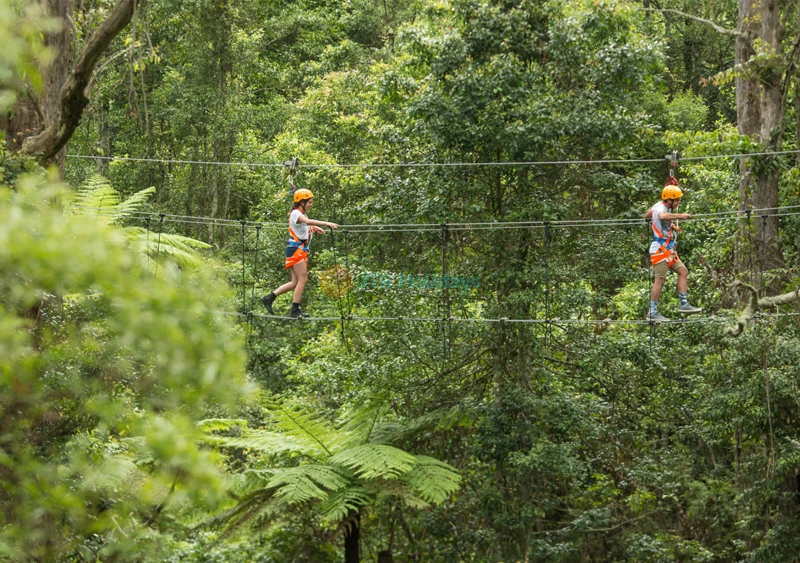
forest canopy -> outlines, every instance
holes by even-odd
[[[789,562],[800,554],[800,271],[800,79],[800,13],[797,2],[582,0],[243,0],[234,3],[199,0],[0,0],[0,516],[0,561],[375,562]]]

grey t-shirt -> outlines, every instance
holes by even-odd
[[[672,224],[672,220],[661,220],[658,218],[658,214],[663,212],[668,213],[673,213],[662,200],[652,207],[652,219],[653,225],[661,232],[664,238],[668,237]],[[662,244],[653,240],[649,249],[650,254],[656,253]],[[678,232],[675,230],[672,235],[672,240],[676,241]]]

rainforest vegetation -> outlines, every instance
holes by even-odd
[[[800,2],[783,0],[8,0],[0,4],[0,561],[227,563],[328,562],[787,562],[800,561]],[[658,310],[673,322],[649,323],[651,226],[644,218],[672,173],[683,192],[678,251],[689,272],[689,299],[704,311],[681,321],[675,273],[667,279]],[[289,319],[290,295],[277,296],[270,316],[260,298],[290,279],[283,265],[294,189],[314,192],[309,218],[338,224],[312,237],[301,319]]]

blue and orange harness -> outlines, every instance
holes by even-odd
[[[651,224],[653,232],[653,241],[659,243],[659,249],[654,253],[650,255],[651,262],[652,266],[665,260],[669,269],[679,258],[675,249],[676,241],[673,236],[673,232],[680,232],[681,230],[672,220],[670,223],[670,230],[668,236],[665,237],[661,230],[656,227],[655,220],[651,220]],[[653,219],[657,219],[655,205],[653,208]]]
[[[309,253],[309,248],[310,234],[308,239],[303,240],[298,237],[291,227],[291,218],[290,216],[288,229],[291,237],[288,243],[285,261],[285,268],[288,269],[301,262],[308,259]]]

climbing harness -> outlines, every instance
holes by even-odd
[[[651,265],[655,265],[665,260],[667,261],[667,266],[671,268],[674,263],[678,261],[678,255],[675,249],[675,244],[674,233],[682,230],[671,221],[669,234],[665,237],[662,231],[656,226],[654,221],[651,220],[650,223],[653,234],[653,241],[660,244],[659,249],[654,253],[650,254]],[[653,207],[653,214],[657,213],[656,208],[660,203]]]
[[[665,260],[669,269],[678,259],[678,255],[675,249],[675,238],[674,233],[678,233],[682,230],[676,225],[674,221],[670,221],[670,228],[669,232],[666,236],[656,225],[657,213],[656,208],[663,203],[659,202],[652,207],[653,216],[649,222],[651,226],[653,234],[653,241],[659,243],[659,249],[650,255],[651,265],[655,265]],[[662,200],[667,199],[676,199],[682,197],[682,192],[679,187],[675,174],[678,163],[678,152],[673,150],[672,154],[665,157],[670,162],[669,177],[662,191]]]
[[[311,235],[309,232],[309,239],[300,239],[291,227],[291,217],[290,215],[288,228],[291,238],[288,243],[288,246],[295,249],[293,255],[285,257],[285,268],[290,269],[295,265],[307,259],[310,251],[309,246]]]

